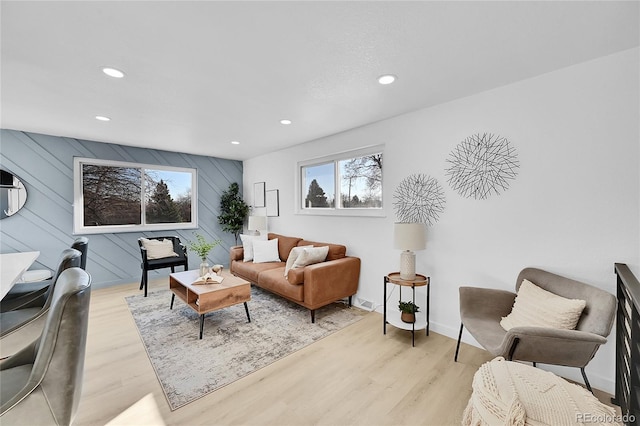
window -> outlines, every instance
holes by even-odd
[[[324,214],[382,216],[382,161],[383,157],[381,145],[322,158],[298,163],[299,175],[299,200],[297,212],[304,214]]]
[[[143,231],[197,228],[197,204],[196,189],[197,175],[195,169],[158,166],[82,158],[74,158],[74,233],[81,234]]]

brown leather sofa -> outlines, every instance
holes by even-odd
[[[243,261],[244,255],[243,246],[232,247],[230,251],[230,270],[232,274],[251,282],[260,287],[307,308],[310,309],[312,323],[315,322],[315,310],[343,298],[348,298],[351,306],[351,297],[357,292],[360,270],[360,258],[346,256],[346,247],[342,245],[308,241],[301,238],[269,233],[268,240],[278,238],[278,247],[280,262],[256,263]],[[290,252],[294,247],[311,245],[315,247],[329,246],[328,256],[324,262],[308,265],[301,268],[291,269],[286,277],[284,276],[285,264]]]

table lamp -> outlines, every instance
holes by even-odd
[[[396,249],[402,250],[400,261],[400,278],[406,280],[414,280],[416,276],[415,271],[415,254],[412,250],[424,250],[426,245],[425,225],[421,223],[394,223],[394,245]]]
[[[265,230],[267,227],[267,217],[265,216],[249,216],[248,223],[248,230],[254,230],[258,236],[259,234],[260,236],[260,230]]]

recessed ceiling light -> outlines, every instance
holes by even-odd
[[[396,80],[396,76],[389,74],[387,75],[383,75],[378,78],[378,82],[383,85],[391,84],[392,83]]]
[[[231,144],[238,145],[241,143],[238,141],[231,141]]]
[[[98,116],[100,115],[96,116],[95,115],[95,119],[101,121],[109,121],[112,120],[108,117],[104,116]]]
[[[292,121],[288,119],[284,119],[280,120],[280,123],[284,125],[288,125],[292,124]]]
[[[111,77],[116,78],[123,78],[125,74],[124,73],[124,72],[114,68],[108,67],[103,67],[102,69],[103,73]]]

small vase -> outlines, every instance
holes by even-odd
[[[199,267],[199,272],[200,276],[202,276],[206,275],[209,271],[209,263],[208,263],[206,258],[204,258],[203,257],[202,262]]]
[[[402,312],[401,315],[401,320],[406,323],[414,323],[415,321],[415,314],[413,313]]]

